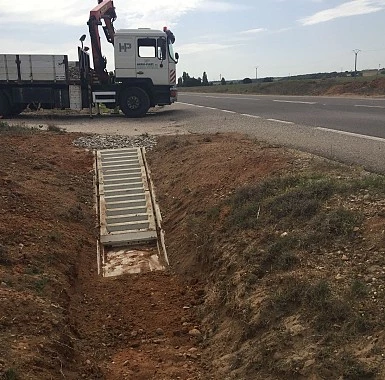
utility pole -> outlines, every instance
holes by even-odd
[[[255,67],[256,71],[256,81],[258,78],[258,67],[260,66],[257,66]]]
[[[355,76],[357,76],[357,59],[358,53],[362,50],[358,49],[354,49],[353,51],[355,55]]]

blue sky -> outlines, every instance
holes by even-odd
[[[184,71],[197,78],[206,70],[209,80],[218,80],[221,76],[229,79],[255,78],[257,65],[258,77],[292,75],[316,72],[350,70],[354,68],[354,49],[360,49],[358,56],[358,69],[385,67],[385,0],[272,0],[268,1],[248,0],[229,1],[193,0],[114,0],[118,18],[114,25],[118,29],[125,28],[148,27],[160,29],[166,24],[172,29],[176,37],[175,50],[179,52],[178,76]],[[97,4],[97,0],[14,0],[0,0],[0,39],[1,53],[35,53],[68,54],[71,59],[76,59],[76,47],[80,34],[88,33],[86,24],[90,9]],[[113,47],[105,42],[103,48],[111,70],[113,66]]]

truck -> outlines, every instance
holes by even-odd
[[[28,107],[32,108],[41,107],[45,109],[65,109],[80,110],[88,108],[91,116],[93,108],[103,104],[110,109],[119,109],[128,117],[143,117],[151,107],[169,105],[177,101],[176,76],[176,65],[180,56],[173,49],[175,35],[165,26],[162,31],[147,28],[115,30],[113,23],[117,17],[114,5],[112,0],[98,0],[98,5],[90,11],[88,26],[92,52],[93,69],[91,65],[91,60],[88,47],[84,46],[86,35],[80,37],[81,46],[78,46],[78,61],[69,61],[68,55],[10,54],[0,54],[0,118],[16,116]],[[107,61],[102,53],[99,26],[102,26],[107,41],[114,46],[114,71],[107,71]]]

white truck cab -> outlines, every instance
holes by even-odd
[[[114,43],[115,63],[115,75],[117,82],[126,78],[150,79],[153,85],[176,85],[176,68],[177,58],[174,53],[172,42],[165,31],[148,29],[143,28],[141,29],[124,29],[116,31]]]

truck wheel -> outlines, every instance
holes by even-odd
[[[0,117],[5,117],[9,116],[11,109],[8,99],[4,93],[0,91]]]
[[[139,117],[143,117],[147,112],[150,107],[150,100],[148,94],[142,89],[138,87],[134,87],[125,90],[122,94],[120,98],[120,108],[125,115],[132,118]]]

